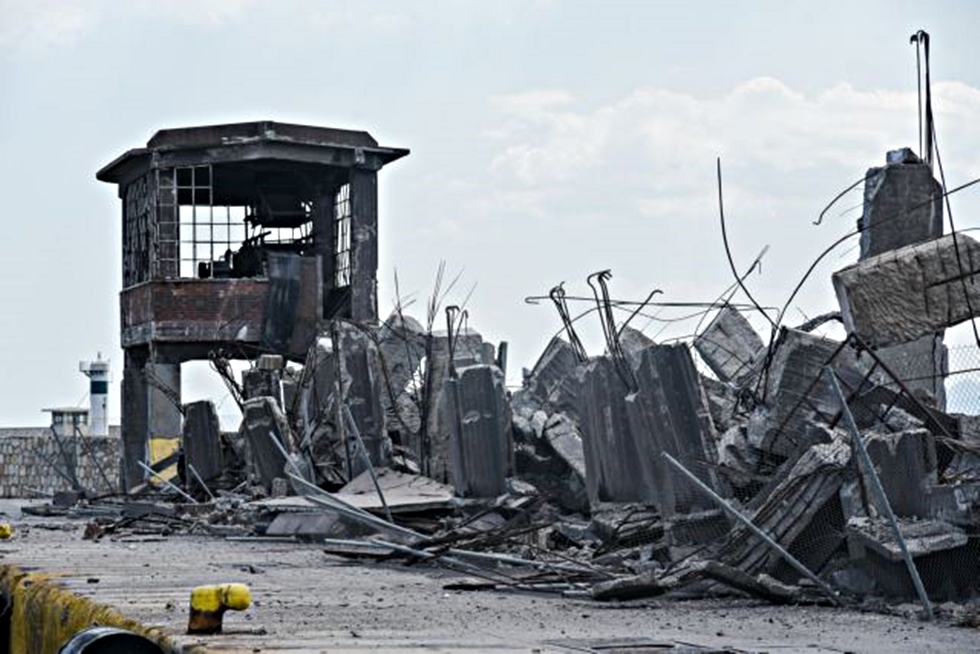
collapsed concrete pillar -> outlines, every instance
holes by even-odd
[[[276,368],[267,368],[259,366],[243,371],[242,376],[243,395],[246,400],[264,396],[272,397],[282,407],[281,370]]]
[[[219,420],[213,402],[202,400],[185,405],[182,443],[186,472],[184,476],[191,488],[199,486],[197,475],[202,481],[207,482],[221,475],[223,467]],[[191,466],[195,472],[189,471]]]
[[[424,391],[429,405],[425,428],[425,443],[420,442],[418,454],[424,474],[443,483],[452,483],[450,441],[452,431],[449,425],[443,424],[442,415],[438,408],[443,387],[447,377],[449,362],[449,340],[445,331],[437,331],[432,334],[429,347],[429,355],[425,363],[426,383]],[[456,337],[453,355],[454,365],[458,368],[465,366],[483,363],[482,336],[474,330],[467,328],[461,330]]]
[[[382,403],[382,395],[388,391],[382,370],[377,346],[362,329],[349,323],[339,322],[336,326],[335,334],[337,349],[340,356],[340,370],[343,400],[347,405],[357,427],[372,465],[383,466],[387,464],[391,449],[387,434],[385,413]],[[349,472],[351,479],[366,468],[363,461],[351,459]]]
[[[863,215],[860,220],[860,259],[864,259],[905,246],[938,238],[943,232],[943,211],[942,186],[935,180],[930,166],[922,162],[908,147],[886,153],[887,166],[868,169],[865,178]]]
[[[912,151],[907,148],[887,153],[887,166],[869,169],[865,179],[864,208],[861,220],[860,260],[903,247],[931,240],[942,236],[943,230],[942,186],[934,179],[930,166],[921,162]],[[948,371],[947,352],[941,331],[910,342],[878,349],[878,354],[889,368],[911,389],[925,390],[934,399],[936,408],[945,409],[944,379]]]
[[[871,346],[878,347],[905,343],[930,335],[975,317],[980,311],[980,243],[962,234],[955,234],[880,254],[838,271],[832,277],[845,327]]]
[[[296,451],[287,419],[274,399],[269,396],[261,396],[244,401],[242,431],[245,438],[246,462],[250,481],[265,488],[266,492],[271,492],[273,479],[284,477],[287,460],[280,449],[272,440],[274,436],[286,452]]]
[[[663,463],[662,454],[666,452],[681,462],[721,495],[727,494],[714,470],[718,460],[714,430],[707,404],[703,397],[693,359],[687,346],[683,344],[651,346],[643,350],[635,373],[640,390],[626,397],[625,407],[644,473],[644,478],[652,481],[651,498],[663,514],[671,515],[677,511],[686,512],[714,507],[704,493],[676,474]]]
[[[439,407],[444,416],[442,423],[452,429],[452,477],[457,496],[494,497],[506,492],[506,476],[512,473],[513,445],[511,437],[511,415],[506,393],[504,375],[496,366],[474,365],[461,368],[458,372],[458,379],[448,379],[444,384]]]
[[[581,380],[581,390],[575,394],[579,402],[577,413],[581,424],[585,458],[587,488],[590,502],[594,505],[601,502],[655,502],[656,494],[649,452],[640,451],[632,432],[626,406],[627,387],[617,374],[613,362],[607,356],[593,358],[584,368]]]

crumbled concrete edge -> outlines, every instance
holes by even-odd
[[[148,627],[134,619],[126,617],[114,609],[73,593],[60,584],[55,576],[41,572],[26,572],[14,564],[0,564],[0,591],[12,611],[10,617],[10,644],[0,644],[0,650],[9,645],[11,654],[55,654],[64,643],[81,630],[94,626],[106,626],[129,630],[154,642],[165,652],[173,654],[188,654],[204,652],[203,648],[181,648],[159,627]]]

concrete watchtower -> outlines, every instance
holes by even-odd
[[[361,321],[377,321],[376,271],[378,258],[377,173],[385,165],[408,154],[409,150],[382,147],[366,132],[261,121],[257,122],[160,130],[143,147],[127,151],[96,174],[98,180],[117,184],[122,206],[122,241],[121,342],[125,355],[122,389],[122,427],[125,485],[131,486],[142,481],[148,438],[181,434],[180,364],[219,352],[228,358],[249,358],[267,351],[300,360],[325,321],[341,317]]]

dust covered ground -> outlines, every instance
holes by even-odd
[[[954,626],[948,618],[930,624],[918,621],[911,606],[905,616],[820,607],[775,607],[754,601],[725,599],[689,601],[668,600],[609,603],[499,590],[451,591],[443,587],[460,576],[430,567],[350,561],[325,554],[314,544],[233,541],[195,536],[105,538],[99,541],[83,540],[84,521],[21,516],[17,501],[4,501],[0,507],[17,525],[15,538],[0,545],[1,561],[60,574],[66,586],[150,624],[165,626],[183,645],[206,642],[211,650],[224,652],[501,651],[542,652],[591,651],[618,642],[632,647],[613,651],[660,651],[654,644],[687,644],[752,652],[980,652],[980,629]],[[187,601],[193,585],[242,581],[252,588],[254,605],[246,612],[226,614],[224,635],[203,638],[186,636]]]

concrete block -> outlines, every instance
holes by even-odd
[[[694,339],[693,345],[704,362],[721,381],[734,383],[740,386],[745,385],[753,375],[753,362],[764,347],[764,343],[741,312],[729,306],[724,306],[716,315],[703,332]]]
[[[503,374],[496,366],[479,364],[461,368],[458,372],[458,380],[448,379],[444,384],[439,405],[444,415],[441,422],[452,430],[452,468],[453,486],[459,496],[493,497],[506,493],[506,477],[512,471],[513,447],[511,436],[511,417]]]
[[[273,398],[268,396],[262,396],[248,400],[244,403],[242,429],[245,439],[245,454],[249,475],[253,482],[261,485],[270,493],[273,479],[283,476],[287,460],[271,440],[270,433],[274,435],[287,452],[295,450],[292,435],[285,416]]]
[[[895,163],[869,170],[865,176],[864,207],[861,219],[860,258],[865,259],[891,250],[940,237],[943,231],[943,211],[942,186],[934,179],[930,166],[915,159],[900,156],[891,158]]]
[[[924,391],[932,400],[931,406],[944,411],[946,406],[945,379],[949,372],[948,349],[944,344],[942,334],[931,334],[909,342],[897,345],[879,348],[876,353],[883,361],[890,371],[912,391]],[[886,374],[880,373],[875,376],[876,381],[893,391],[898,392],[900,388]]]
[[[974,317],[980,309],[980,281],[975,277],[980,271],[980,243],[962,234],[955,234],[894,250],[872,257],[834,273],[832,279],[846,329],[872,346],[878,347],[904,343],[928,336]]]
[[[812,414],[833,415],[837,410],[837,400],[824,375],[824,367],[831,364],[836,371],[857,376],[870,365],[866,360],[858,361],[849,347],[839,350],[840,342],[794,329],[782,328],[777,338],[765,387],[765,422],[760,430],[750,425],[750,439],[757,448],[784,458],[811,444],[807,439],[806,424]]]
[[[936,460],[935,439],[929,431],[924,429],[914,429],[897,433],[876,433],[864,438],[866,447],[893,511],[898,517],[928,517],[928,506],[925,490],[927,485],[936,481]]]
[[[542,404],[547,404],[551,399],[553,393],[558,392],[567,377],[573,373],[578,364],[571,345],[562,339],[556,337],[551,339],[525,380],[525,386],[528,392]]]
[[[391,444],[387,434],[385,413],[381,398],[387,391],[378,348],[372,339],[359,328],[347,323],[339,322],[336,329],[340,356],[340,370],[343,399],[347,404],[357,426],[371,462],[375,466],[386,466],[391,450]],[[365,469],[362,461],[352,461],[353,469],[349,473],[352,478]]]
[[[182,445],[186,465],[192,466],[205,483],[223,474],[223,464],[219,420],[213,403],[209,401],[199,401],[185,405]],[[185,479],[189,487],[195,488],[200,484],[189,470],[185,474]]]
[[[638,449],[627,415],[626,400],[628,389],[617,374],[610,359],[604,356],[594,358],[584,367],[581,392],[576,395],[579,403],[578,412],[583,439],[586,471],[586,481],[590,501],[593,505],[602,502],[652,502],[656,497],[652,478],[649,474],[651,454]]]

